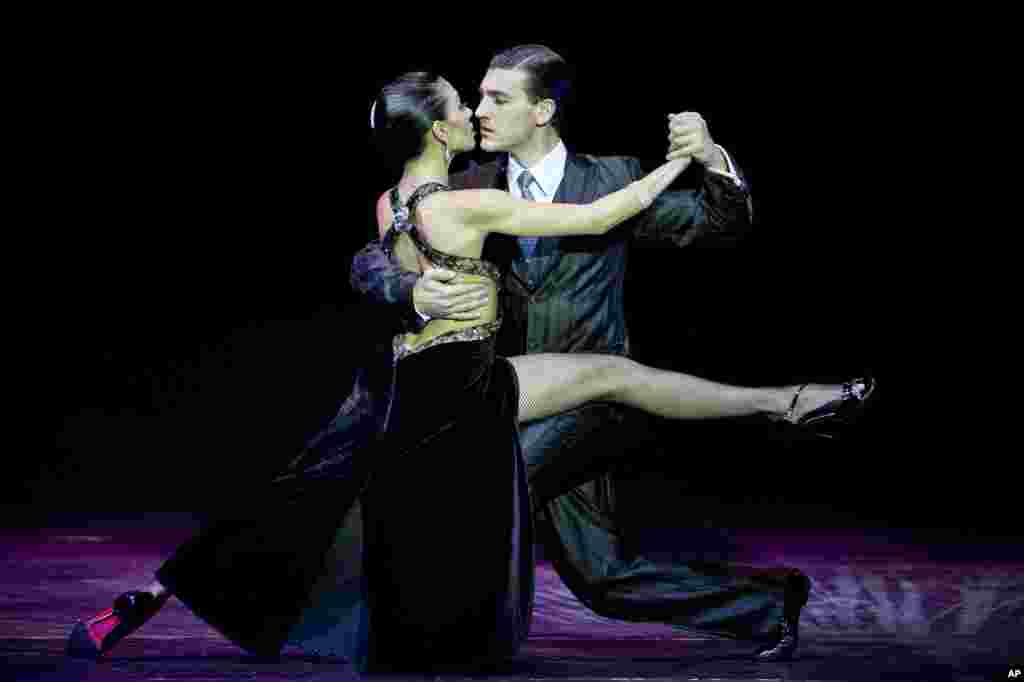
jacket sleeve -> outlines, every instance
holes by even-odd
[[[670,188],[654,200],[651,206],[631,221],[632,233],[639,243],[668,244],[681,247],[695,243],[702,247],[718,247],[731,245],[748,233],[753,221],[752,201],[747,183],[737,169],[737,179],[697,167],[694,172],[699,179],[697,188]],[[643,177],[645,173],[638,159],[626,159],[631,181]],[[692,178],[694,173],[684,173],[680,178]]]
[[[407,332],[420,332],[427,322],[414,310],[412,292],[420,274],[406,271],[394,262],[379,240],[374,240],[354,255],[352,265],[350,283],[354,290],[372,302],[386,307],[393,315],[400,328]]]

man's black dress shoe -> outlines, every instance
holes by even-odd
[[[801,573],[795,573],[790,577],[785,596],[784,613],[780,621],[780,630],[778,639],[757,649],[754,653],[756,661],[791,661],[799,644],[799,625],[800,611],[806,603],[809,597],[811,584],[809,579]]]
[[[781,637],[774,643],[768,644],[755,651],[755,659],[759,661],[787,661],[792,660],[799,643],[798,631],[799,627],[798,619],[791,620],[783,617],[780,621],[781,627]]]

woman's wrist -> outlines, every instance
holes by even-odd
[[[644,180],[638,180],[631,183],[631,187],[635,198],[640,206],[640,211],[647,209],[651,204],[653,200],[649,191],[644,184]]]

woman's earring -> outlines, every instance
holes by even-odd
[[[447,142],[441,142],[444,146],[444,152],[446,163],[450,164],[452,159],[452,155],[449,150]]]

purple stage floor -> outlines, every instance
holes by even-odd
[[[814,583],[801,623],[802,642],[798,660],[783,664],[756,664],[747,658],[752,646],[700,635],[657,624],[630,623],[599,617],[580,605],[547,563],[539,565],[537,598],[530,640],[519,656],[489,676],[493,680],[1007,680],[1024,664],[1024,561],[1007,559],[997,546],[974,545],[958,554],[972,559],[949,560],[928,547],[891,546],[879,534],[782,531],[732,532],[733,560],[751,564],[785,563],[803,569]],[[54,528],[2,532],[0,636],[4,660],[0,680],[60,679],[121,680],[343,679],[356,677],[344,660],[312,660],[296,649],[272,664],[251,659],[174,600],[136,635],[122,643],[108,662],[97,664],[67,660],[62,653],[72,622],[107,607],[115,596],[148,580],[165,557],[192,529]],[[470,676],[445,675],[439,679],[474,679]]]

